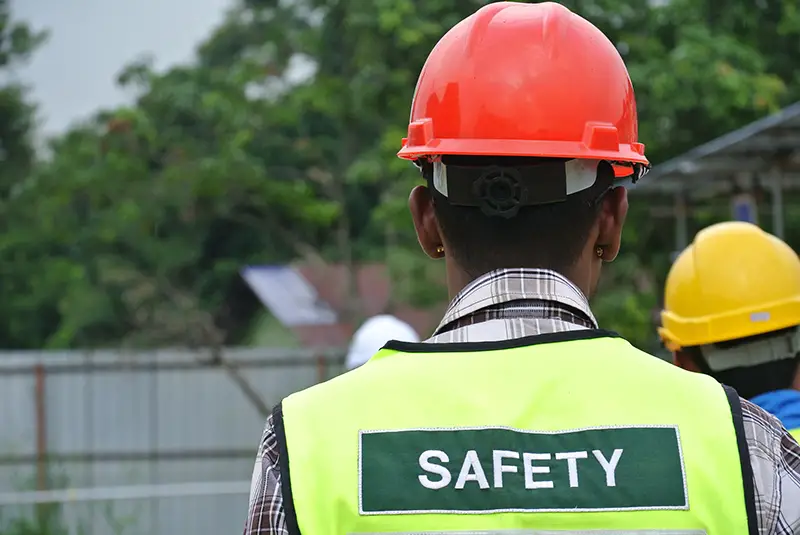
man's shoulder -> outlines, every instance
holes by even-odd
[[[258,460],[265,464],[270,463],[274,464],[278,462],[279,453],[277,436],[275,431],[274,422],[274,412],[268,415],[259,446],[257,456]]]
[[[751,458],[758,457],[761,461],[768,460],[775,463],[780,462],[780,447],[783,439],[788,433],[781,423],[779,419],[762,408],[747,400],[740,398],[745,435],[750,453]]]
[[[320,403],[327,405],[346,404],[352,402],[362,402],[359,396],[356,392],[366,389],[374,390],[374,383],[375,379],[386,375],[376,371],[373,361],[369,361],[361,366],[316,384],[290,394],[281,401],[282,412],[284,415],[291,414],[296,414],[296,411],[316,407]]]
[[[780,526],[800,526],[800,501],[793,498],[800,495],[800,446],[785,428],[779,419],[762,408],[749,401],[741,399],[743,425],[752,468],[755,487],[756,501],[760,504],[758,521],[761,533],[778,533],[783,534],[796,533],[795,529],[780,529]]]
[[[744,419],[766,426],[771,427],[777,426],[778,428],[782,427],[778,418],[762,408],[748,400],[740,398],[743,416]]]

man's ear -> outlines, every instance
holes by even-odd
[[[623,187],[617,187],[610,190],[603,198],[599,218],[597,245],[604,250],[603,260],[607,262],[613,261],[619,253],[621,246],[622,232],[628,211],[627,190]]]
[[[680,350],[676,350],[678,351],[673,352],[673,361],[675,365],[685,370],[700,373],[701,371],[690,354]]]
[[[439,229],[435,214],[433,202],[430,191],[427,187],[419,185],[415,187],[411,192],[409,199],[409,207],[420,246],[427,255],[432,258],[441,258],[443,255],[442,251],[443,241]]]

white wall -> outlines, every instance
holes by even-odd
[[[44,367],[43,394],[47,452],[56,458],[50,463],[51,475],[64,476],[69,480],[54,483],[80,489],[150,485],[241,483],[241,494],[171,497],[117,500],[102,492],[107,501],[63,503],[64,521],[74,534],[79,523],[87,525],[86,535],[112,535],[103,512],[111,505],[115,522],[129,517],[132,525],[123,535],[224,535],[241,533],[247,511],[249,483],[264,419],[227,372],[217,366],[197,364],[209,360],[207,352],[165,350],[136,353],[107,351],[0,352],[0,533],[6,523],[17,517],[31,517],[33,510],[28,506],[10,505],[8,493],[34,490],[36,443],[36,382],[32,367],[38,364]],[[254,348],[225,350],[224,358],[235,366],[270,408],[284,397],[318,382],[318,363],[312,351]],[[342,352],[330,351],[328,357],[326,378],[341,373]],[[94,459],[76,459],[75,454],[94,454]]]

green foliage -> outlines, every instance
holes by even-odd
[[[33,166],[31,142],[33,110],[18,84],[0,88],[0,199],[0,339],[6,347],[54,347],[230,343],[263,338],[264,324],[247,333],[259,307],[239,279],[238,268],[248,263],[285,263],[296,259],[334,262],[389,261],[399,298],[426,305],[443,299],[441,264],[428,262],[418,250],[406,204],[409,189],[420,180],[415,169],[394,157],[406,127],[411,95],[422,64],[434,43],[452,25],[487,2],[476,0],[375,0],[367,3],[336,0],[237,0],[221,25],[198,48],[197,62],[157,74],[145,60],[123,68],[118,81],[138,95],[130,106],[106,110],[51,142],[52,157]],[[564,3],[593,21],[617,44],[628,64],[638,95],[642,139],[652,160],[659,162],[800,98],[796,60],[800,52],[800,8],[791,0],[754,3],[741,0],[632,0],[569,0]],[[652,319],[673,243],[670,226],[654,219],[648,207],[633,204],[622,254],[608,269],[594,306],[601,322],[649,349],[653,339]],[[11,21],[7,1],[0,1],[0,71],[29,56],[44,36]]]

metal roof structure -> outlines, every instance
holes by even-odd
[[[746,187],[758,184],[773,188],[776,175],[782,189],[800,189],[800,102],[796,102],[780,111],[697,147],[677,157],[658,165],[638,184],[633,189],[634,194],[671,194],[683,193],[691,197],[700,197],[733,192],[739,187]]]
[[[292,266],[247,266],[242,271],[242,276],[259,299],[285,327],[293,327],[315,325],[332,325],[337,323],[337,315],[327,302],[320,299],[314,287]]]
[[[345,319],[344,311],[348,304],[348,280],[352,278],[354,298],[358,301],[359,312],[368,317],[387,312],[395,284],[386,265],[379,263],[368,263],[349,268],[342,264],[299,264],[288,266],[247,266],[241,270],[242,277],[262,303],[283,325],[291,330],[303,347],[347,347],[356,326]],[[393,303],[391,314],[410,324],[418,333],[431,333],[438,324],[447,305],[445,301],[429,307],[416,307],[403,302]]]

